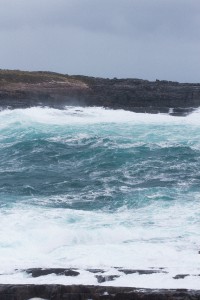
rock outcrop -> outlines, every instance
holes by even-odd
[[[200,84],[178,83],[179,82],[163,81],[157,80],[153,82],[145,80],[135,79],[107,79],[82,76],[72,76],[48,72],[30,72],[16,71],[0,70],[0,107],[21,108],[40,105],[61,108],[66,105],[97,106],[102,106],[115,109],[124,109],[136,112],[160,113],[170,113],[176,115],[183,115],[188,113],[200,106]]]
[[[147,289],[125,288],[116,287],[84,286],[73,285],[69,286],[57,285],[0,285],[0,300],[26,300],[35,299],[58,300],[101,300],[142,300],[190,300],[200,300],[200,291],[182,289],[172,290],[155,290]]]

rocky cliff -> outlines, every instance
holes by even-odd
[[[138,79],[108,79],[83,76],[72,76],[49,72],[28,72],[18,71],[0,70],[0,107],[18,108],[41,105],[61,108],[66,105],[102,106],[115,109],[124,109],[136,112],[163,113],[169,113],[177,115],[182,115],[187,113],[200,106],[200,84],[178,83],[179,82],[163,81],[157,80],[154,82]]]

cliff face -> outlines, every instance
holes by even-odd
[[[48,72],[33,72],[11,71],[0,70],[0,106],[3,108],[8,107],[13,108],[26,107],[40,105],[56,107],[61,108],[66,105],[102,106],[117,109],[124,109],[136,112],[165,113],[169,112],[173,114],[180,115],[185,114],[200,106],[200,84],[193,84],[164,81],[159,81],[151,82],[146,80],[134,79],[108,79],[80,76],[72,76]]]

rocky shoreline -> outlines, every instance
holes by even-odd
[[[73,285],[69,286],[59,285],[43,285],[0,285],[0,300],[28,300],[35,299],[56,300],[108,300],[112,299],[121,300],[170,300],[174,299],[181,300],[200,300],[200,291],[182,289],[170,290],[159,289],[159,290],[146,289],[128,288],[114,287],[92,286]]]
[[[104,269],[88,269],[84,270],[93,274],[99,285],[61,284],[0,284],[0,300],[28,300],[32,299],[59,300],[97,300],[101,299],[106,300],[114,299],[123,300],[129,299],[138,300],[167,300],[178,299],[176,300],[196,299],[200,300],[200,290],[178,289],[153,289],[145,288],[127,287],[113,286],[109,285],[117,278],[121,275],[108,275]],[[22,272],[30,278],[36,278],[42,276],[54,275],[59,276],[76,277],[80,275],[80,270],[73,268],[50,268],[46,269],[40,268],[30,268],[32,269],[16,270],[16,272]],[[164,268],[143,270],[133,269],[114,268],[118,271],[126,275],[132,274],[145,275],[152,275],[158,273],[168,274],[168,273]],[[193,276],[188,274],[179,274],[172,278],[175,280],[183,279],[187,276]],[[109,282],[108,286],[104,285]],[[199,274],[195,276],[200,276]]]
[[[167,274],[169,273],[166,269],[162,267],[157,269],[156,268],[146,269],[127,269],[116,267],[114,267],[114,270],[118,273],[112,274],[106,274],[106,270],[102,269],[85,269],[84,271],[94,274],[94,276],[96,279],[98,283],[113,281],[118,278],[123,274],[127,275],[134,274],[142,275],[163,274]],[[35,278],[43,276],[45,276],[53,274],[59,276],[75,277],[80,275],[80,270],[76,268],[46,268],[48,269],[42,268],[29,268],[31,269],[19,270],[15,270],[16,274],[17,273],[23,272],[30,277]],[[177,274],[172,278],[176,280],[180,279],[184,279],[186,277],[192,277],[190,276],[200,277],[200,274],[190,275],[192,274]]]
[[[72,76],[49,72],[28,72],[20,71],[0,70],[0,107],[3,109],[8,107],[12,109],[19,108],[24,108],[34,106],[48,106],[61,109],[66,105],[95,106],[102,106],[108,108],[129,110],[135,112],[160,113],[168,113],[174,115],[185,115],[189,113],[194,109],[200,106],[200,83],[195,84],[191,83],[181,83],[162,80],[150,81],[138,79],[119,79],[115,78],[111,79],[99,78],[84,76]]]

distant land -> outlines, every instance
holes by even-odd
[[[146,80],[129,78],[125,79],[119,79],[115,78],[111,79],[93,77],[78,75],[67,75],[51,72],[45,72],[41,71],[35,72],[31,72],[15,70],[0,70],[0,107],[3,109],[8,107],[12,109],[19,108],[24,108],[34,106],[48,106],[58,108],[62,108],[66,105],[95,106],[102,106],[106,108],[129,110],[135,112],[160,113],[169,113],[173,115],[185,115],[189,113],[194,109],[200,106],[200,84],[186,83],[181,83],[163,80],[150,81]]]

